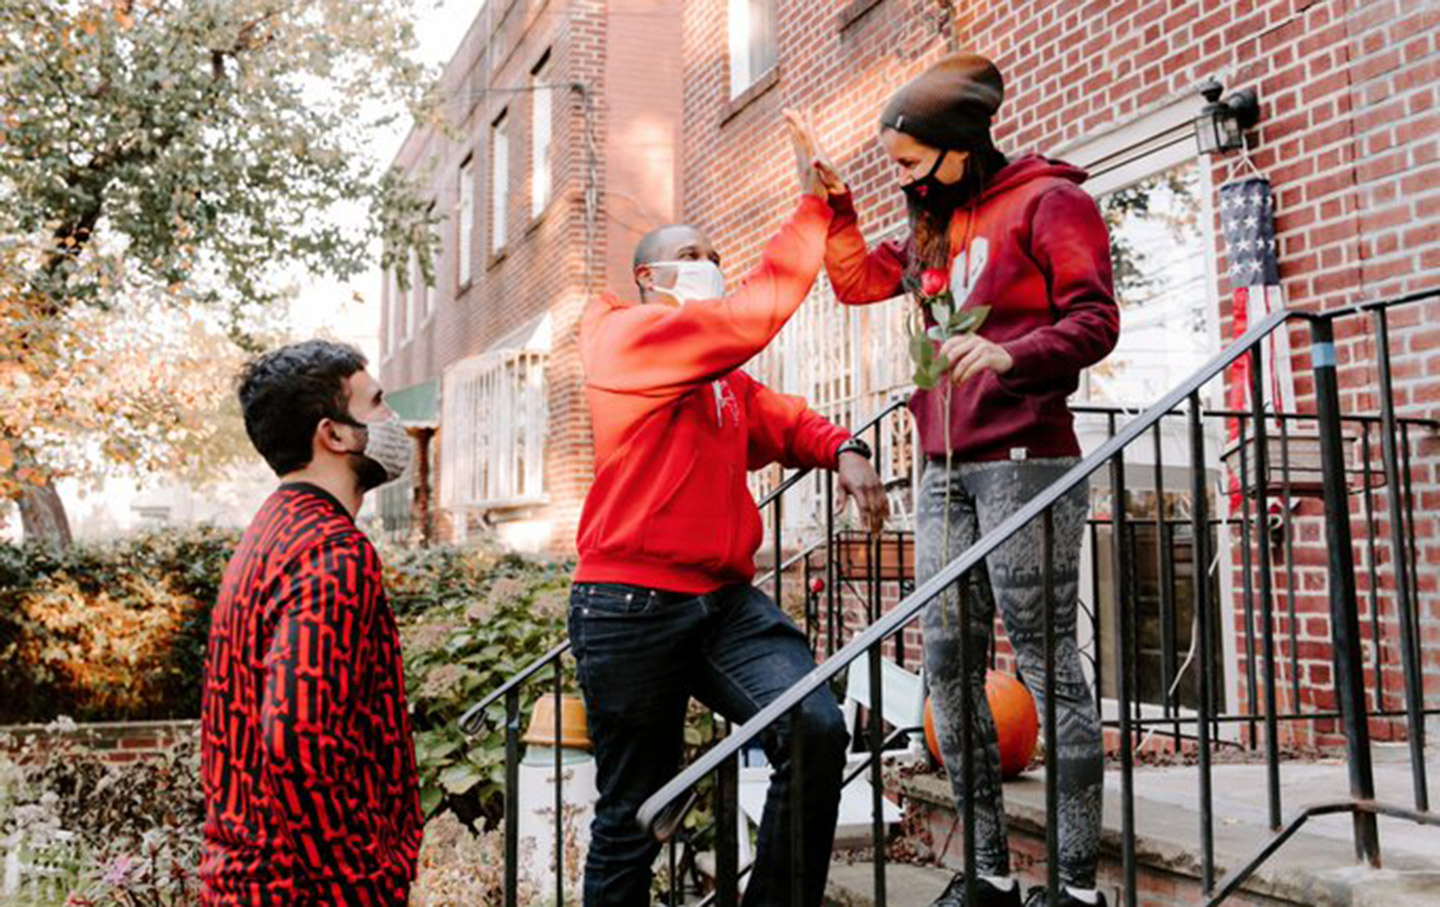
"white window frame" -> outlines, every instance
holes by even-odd
[[[532,115],[531,134],[531,177],[530,214],[532,219],[541,216],[552,196],[553,94],[553,89],[547,86],[546,80],[550,66],[550,57],[548,51],[532,71],[531,76]]]
[[[1191,124],[1196,110],[1193,100],[1187,99],[1152,112],[1101,136],[1063,146],[1051,154],[1087,170],[1092,176],[1082,186],[1096,198],[1197,158],[1201,204],[1199,223],[1204,233],[1206,288],[1211,349],[1220,350],[1220,301],[1217,286],[1218,263],[1215,251],[1214,187],[1208,159],[1198,156]],[[1218,584],[1224,681],[1221,685],[1225,708],[1233,713],[1239,709],[1239,659],[1233,565],[1228,562],[1234,547],[1228,535],[1229,497],[1223,486],[1224,469],[1219,456],[1226,442],[1220,420],[1205,420],[1207,474],[1220,524],[1215,547],[1221,559],[1211,579]],[[1139,444],[1127,451],[1126,488],[1133,493],[1154,489],[1152,445]],[[1188,463],[1188,436],[1180,419],[1162,423],[1162,455],[1169,464]],[[1076,416],[1076,430],[1087,453],[1108,434],[1100,417]],[[1091,577],[1091,535],[1086,533],[1080,559],[1082,595],[1095,587]],[[1102,719],[1118,718],[1118,702],[1106,697],[1102,702]],[[1220,726],[1221,739],[1238,740],[1240,724],[1226,723]],[[1080,639],[1093,638],[1095,629],[1081,609]],[[1188,482],[1177,482],[1180,473],[1165,476],[1168,490],[1188,490]],[[1146,718],[1162,716],[1160,705],[1141,704],[1141,715]],[[1193,683],[1193,663],[1182,682]],[[1166,473],[1178,468],[1188,477],[1188,468],[1167,467]],[[1093,681],[1088,660],[1085,665],[1088,680]],[[1083,377],[1081,399],[1089,378]],[[1097,614],[1103,603],[1092,602]]]
[[[403,300],[395,273],[388,270],[383,273],[384,318],[383,345],[386,357],[392,356],[398,351],[401,341],[400,313]]]
[[[778,24],[774,0],[727,0],[729,58],[730,96],[732,100],[743,94],[773,67],[778,59]]]
[[[470,154],[461,164],[458,172],[459,186],[456,208],[457,286],[462,287],[469,285],[474,277],[474,257],[473,252],[475,217],[474,203],[475,199],[475,158]]]
[[[505,249],[508,241],[507,216],[509,205],[509,133],[508,110],[501,113],[491,124],[491,220],[490,229],[492,254],[497,254]]]
[[[408,260],[408,268],[410,275],[405,335],[407,340],[412,339],[425,315],[427,304],[426,300],[424,276],[420,265],[418,253],[412,252]]]
[[[458,513],[515,508],[544,504],[547,500],[544,490],[548,416],[545,373],[549,353],[541,349],[512,347],[494,350],[462,361],[446,369],[442,381],[442,436],[441,506]]]

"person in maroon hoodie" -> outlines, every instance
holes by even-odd
[[[747,471],[771,464],[836,470],[842,493],[854,494],[870,530],[882,528],[888,506],[865,444],[809,409],[803,400],[774,392],[739,369],[773,339],[807,296],[821,267],[832,212],[814,184],[741,286],[727,293],[715,248],[702,231],[683,225],[664,226],[643,238],[633,260],[639,302],[605,296],[592,302],[582,318],[580,343],[596,449],[596,475],[581,516],[569,628],[596,758],[599,795],[583,877],[585,907],[633,907],[650,903],[651,868],[660,847],[634,821],[638,807],[680,769],[686,708],[691,696],[735,722],[744,722],[810,671],[815,663],[804,634],[753,581],[763,525],[747,484]],[[848,733],[833,696],[823,689],[809,696],[762,738],[773,772],[744,904],[820,904],[830,861]],[[803,786],[804,896],[792,901],[791,792],[794,783]],[[804,773],[792,779],[789,739],[802,736]]]
[[[932,390],[917,390],[910,402],[927,462],[917,493],[917,575],[922,582],[1066,473],[1081,453],[1066,398],[1077,389],[1080,371],[1107,356],[1118,338],[1119,318],[1113,292],[1107,231],[1094,200],[1081,188],[1082,170],[1034,154],[1011,160],[994,146],[989,127],[1003,97],[1003,79],[992,62],[973,53],[948,56],[895,93],[881,116],[880,144],[896,165],[909,210],[910,235],[868,248],[844,181],[818,151],[808,116],[786,112],[797,135],[797,154],[811,159],[833,210],[825,261],[827,273],[842,304],[873,304],[934,283],[947,284],[958,306],[991,308],[978,332],[943,342],[951,380]],[[977,817],[977,907],[1017,907],[1021,892],[1010,872],[995,729],[984,691],[987,649],[997,605],[1025,682],[1043,707],[1041,530],[1038,519],[996,550],[969,578],[971,626],[960,628],[955,591],[934,600],[923,616],[925,663],[940,743],[957,802],[972,793]],[[1103,756],[1100,720],[1082,668],[1075,632],[1079,556],[1088,506],[1083,486],[1054,506],[1057,752],[1047,756],[1048,768],[1058,773],[1061,903],[1065,907],[1106,903],[1094,886],[1102,806]],[[962,789],[960,697],[971,697],[974,792]],[[957,875],[934,903],[938,907],[963,905],[964,879]],[[961,643],[970,645],[971,677],[960,676]]]

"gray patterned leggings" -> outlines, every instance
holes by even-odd
[[[996,876],[1009,875],[1009,853],[999,771],[999,753],[994,724],[984,693],[987,652],[997,605],[1024,679],[1043,715],[1042,528],[1038,518],[1001,546],[970,576],[970,679],[961,676],[958,601],[954,590],[930,603],[923,615],[925,667],[934,706],[936,730],[958,807],[966,794],[961,774],[960,696],[971,696],[977,873]],[[1103,754],[1100,722],[1089,684],[1083,675],[1076,634],[1078,563],[1089,503],[1084,485],[1056,503],[1053,513],[1054,592],[1055,596],[1057,751],[1048,757],[1048,769],[1058,771],[1060,876],[1063,884],[1079,888],[1094,888],[1103,803]],[[917,504],[917,579],[922,583],[944,566],[945,490],[950,482],[949,552],[952,559],[1062,476],[1077,460],[1066,458],[953,464],[930,462],[923,473]]]

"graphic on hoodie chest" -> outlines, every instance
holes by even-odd
[[[739,400],[727,377],[711,382],[705,386],[695,388],[689,395],[689,402],[685,404],[688,409],[699,414],[706,424],[712,425],[718,430],[738,428],[741,423],[741,414]]]
[[[730,385],[728,378],[723,378],[712,383],[711,388],[715,409],[715,415],[717,427],[721,428],[738,426],[740,422],[740,409],[738,399]]]
[[[978,285],[988,263],[989,242],[983,235],[971,238],[966,248],[962,248],[952,259],[950,271],[950,287],[956,307],[964,307]]]

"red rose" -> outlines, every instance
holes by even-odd
[[[937,268],[932,268],[924,271],[921,278],[921,293],[928,298],[944,293],[948,288],[948,275],[944,270]]]

